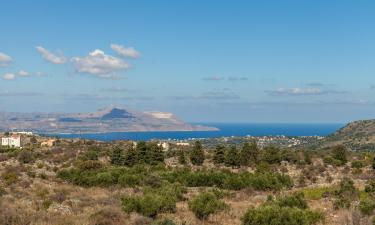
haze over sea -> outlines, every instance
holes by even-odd
[[[177,139],[179,140],[193,138],[213,138],[218,137],[241,136],[245,136],[249,135],[254,136],[274,136],[278,135],[293,136],[325,136],[344,126],[344,124],[335,123],[333,124],[318,124],[274,123],[198,123],[201,125],[211,126],[221,129],[218,131],[180,131],[158,132],[119,132],[111,133],[89,134],[60,134],[59,137],[68,138],[81,138],[105,141],[122,140],[139,140],[162,139]]]

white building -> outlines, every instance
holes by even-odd
[[[1,142],[2,146],[17,147],[17,148],[21,147],[21,136],[19,135],[13,135],[9,137],[3,137],[1,140]]]

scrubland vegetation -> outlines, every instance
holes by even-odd
[[[293,225],[334,224],[375,224],[375,187],[374,154],[370,152],[352,152],[341,146],[323,149],[310,150],[283,148],[268,146],[260,149],[255,142],[246,143],[242,146],[232,146],[218,145],[213,148],[208,148],[197,142],[191,147],[174,147],[165,152],[156,142],[138,142],[136,146],[131,142],[122,141],[110,143],[69,139],[59,141],[56,147],[43,148],[34,143],[22,149],[0,148],[0,224],[16,225],[21,224],[80,224],[95,225],[146,224],[155,225],[192,224]]]

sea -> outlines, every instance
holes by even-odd
[[[125,140],[145,140],[145,141],[154,139],[171,140],[179,140],[203,138],[212,138],[238,136],[274,136],[278,135],[293,136],[325,136],[344,126],[346,124],[319,124],[275,123],[196,123],[196,124],[215,127],[219,129],[218,131],[179,131],[145,132],[116,132],[106,133],[84,134],[61,134],[55,135],[64,138],[80,138],[104,141]]]

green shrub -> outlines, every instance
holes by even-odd
[[[140,184],[141,182],[141,177],[136,175],[123,173],[118,179],[118,182],[121,186],[126,187],[134,187]]]
[[[357,169],[363,168],[365,165],[363,161],[354,161],[351,163],[351,167]]]
[[[209,215],[212,214],[216,213],[226,208],[227,206],[223,201],[219,200],[219,199],[214,193],[210,192],[205,192],[201,193],[195,197],[190,201],[189,202],[189,209],[194,213],[197,218],[202,220],[208,218]]]
[[[250,208],[245,214],[243,218],[243,225],[298,225],[312,225],[324,220],[323,214],[309,210],[307,203],[302,193],[295,193],[291,195],[278,198],[275,200],[271,197],[269,197],[266,203],[257,208]]]
[[[362,214],[367,215],[371,215],[375,208],[375,202],[372,200],[367,198],[367,199],[360,201],[359,208]]]
[[[334,208],[336,209],[345,208],[349,208],[351,204],[352,201],[357,200],[358,200],[359,196],[359,191],[355,188],[354,183],[351,179],[347,178],[343,178],[340,183],[339,188],[335,193],[336,199],[334,203]]]
[[[301,209],[307,209],[308,207],[308,206],[303,193],[302,192],[298,192],[287,196],[277,199],[276,204],[281,207],[291,207],[289,208],[295,207]]]
[[[183,199],[183,194],[186,190],[180,185],[176,184],[172,185],[173,184],[167,184],[160,188],[149,188],[144,190],[144,196],[129,197],[129,196],[122,198],[122,207],[124,211],[128,213],[132,212],[136,212],[148,217],[155,217],[158,213],[165,212],[174,212],[176,208],[176,202]]]
[[[367,185],[365,187],[365,192],[370,193],[371,193],[375,192],[375,180],[369,180]]]
[[[18,174],[15,172],[4,172],[1,177],[2,177],[3,180],[6,185],[11,185],[17,182],[18,180]]]
[[[238,190],[246,188],[253,188],[257,190],[279,190],[283,188],[289,188],[293,186],[293,182],[289,176],[277,173],[255,173],[243,172],[235,173],[228,171],[217,171],[209,170],[191,171],[187,169],[178,170],[170,171],[161,175],[171,183],[178,182],[187,186],[192,187],[216,187],[233,190]]]
[[[281,207],[277,205],[265,205],[257,208],[253,208],[248,210],[245,214],[243,218],[243,225],[304,225],[310,225],[315,224],[323,220],[323,215],[320,213],[308,210],[292,207],[294,208],[286,207]]]
[[[6,194],[7,194],[6,190],[2,187],[0,185],[0,197]]]
[[[77,167],[81,170],[92,170],[99,169],[103,167],[102,163],[96,160],[86,160],[88,161],[83,161],[78,163]]]

